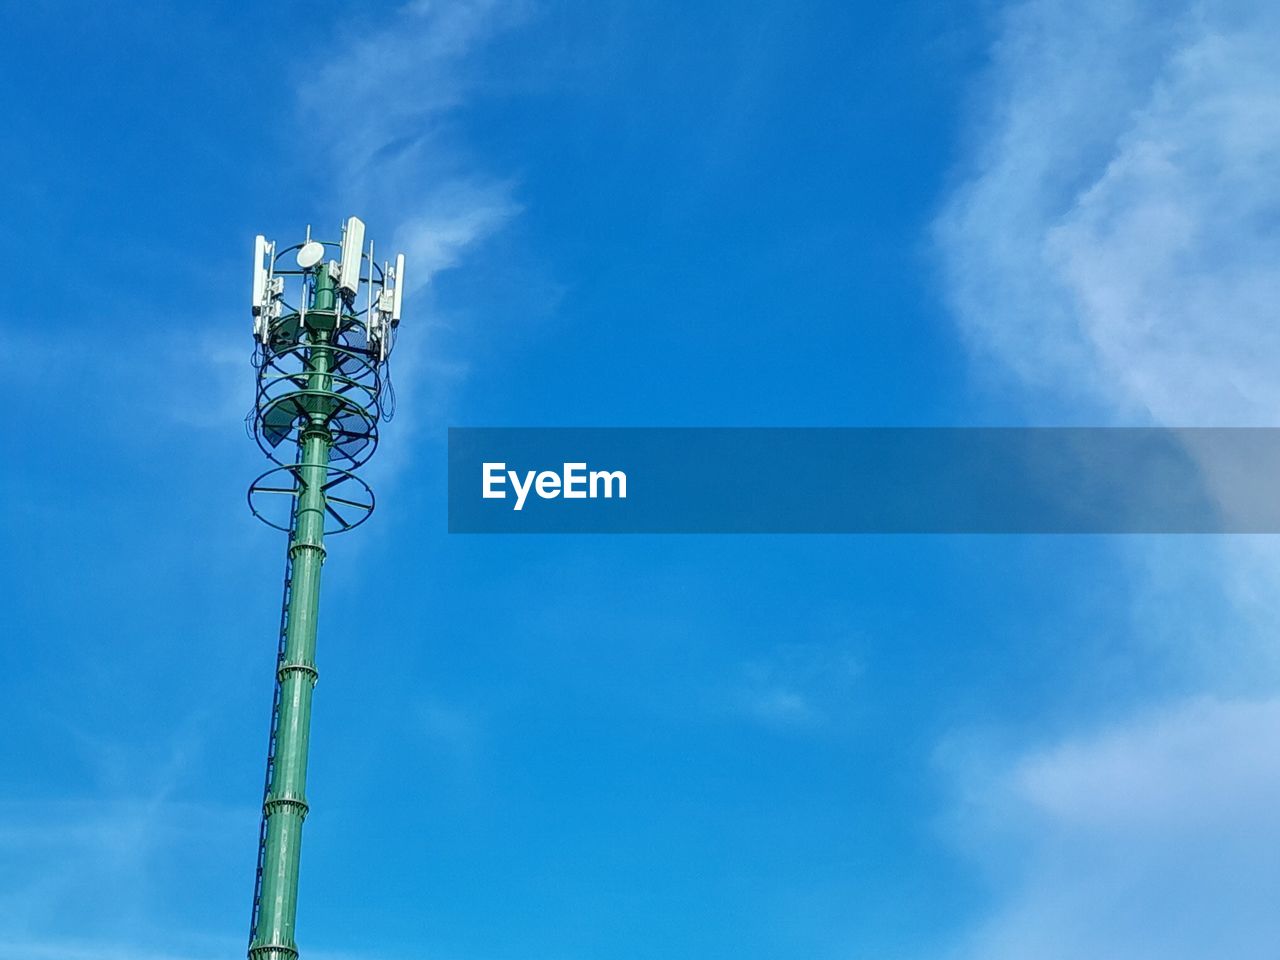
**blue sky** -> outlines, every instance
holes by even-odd
[[[445,533],[445,429],[451,425],[1275,425],[1279,358],[1277,15],[1258,2],[772,3],[475,2],[392,5],[150,5],[128,12],[86,3],[6,5],[1,258],[12,267],[0,329],[15,443],[1,480],[6,598],[0,613],[0,960],[198,960],[241,955],[248,916],[284,543],[244,509],[243,489],[266,465],[240,423],[252,391],[248,266],[255,232],[285,241],[358,212],[382,249],[405,249],[414,281],[394,367],[400,409],[367,473],[380,499],[371,523],[332,544],[325,579],[299,935],[304,957],[332,960],[581,960],[673,957],[1114,960],[1273,957],[1280,869],[1272,812],[1280,798],[1276,551],[1266,538],[936,537],[451,537]]]

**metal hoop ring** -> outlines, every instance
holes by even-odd
[[[301,389],[272,398],[260,397],[254,420],[255,438],[266,456],[272,461],[287,467],[277,451],[282,442],[293,437],[300,428],[297,421],[305,417],[309,412],[304,405],[307,398],[331,402],[334,406],[327,419],[328,428],[335,434],[332,455],[340,458],[353,467],[361,466],[374,454],[378,441],[378,425],[375,405],[372,412],[347,396],[330,391]],[[280,441],[273,445],[267,440],[266,417],[272,410],[283,409],[287,414],[291,403],[297,418],[290,421],[287,429],[280,432]]]
[[[328,464],[322,490],[325,494],[325,522],[324,535],[334,535],[353,529],[365,522],[375,509],[375,499],[371,487],[361,478],[350,470]],[[248,505],[254,516],[269,526],[285,532],[291,532],[289,522],[281,523],[267,515],[263,496],[289,497],[287,517],[292,518],[294,500],[299,497],[304,482],[301,472],[305,465],[295,463],[275,467],[258,476],[249,487],[247,494]],[[285,473],[290,474],[294,480],[291,487],[264,484],[268,477]],[[353,480],[355,486],[354,491],[338,497],[331,495],[327,491]],[[334,507],[334,503],[358,514],[354,520]]]

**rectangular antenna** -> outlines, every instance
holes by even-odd
[[[403,275],[405,258],[403,254],[398,254],[396,258],[395,273],[395,283],[392,308],[392,321],[397,324],[400,320],[404,283]]]
[[[261,313],[266,304],[266,294],[267,272],[266,261],[268,248],[268,244],[264,235],[257,235],[255,239],[252,297],[252,309],[255,316]]]
[[[374,330],[375,322],[375,317],[372,304],[373,300],[372,295],[374,283],[374,243],[370,240],[368,252],[368,270],[366,280],[366,304],[365,313],[366,337],[368,337],[368,331]]]
[[[361,259],[364,243],[365,224],[358,217],[352,216],[346,221],[343,231],[341,267],[339,281],[340,290],[353,295],[358,291]]]

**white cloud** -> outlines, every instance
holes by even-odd
[[[1280,799],[1280,701],[1222,701],[1196,698],[1170,710],[1107,729],[1084,742],[1068,742],[1020,761],[1011,775],[1011,791],[1040,815],[1068,827],[1122,833],[1131,837],[1172,829],[1193,829],[1202,824],[1222,826],[1268,817]]]
[[[1101,410],[1178,425],[1280,422],[1280,330],[1273,305],[1280,300],[1280,180],[1273,175],[1280,157],[1280,63],[1272,53],[1280,32],[1280,15],[1261,4],[1140,2],[1033,0],[1010,11],[980,98],[986,105],[986,121],[974,144],[971,176],[954,192],[936,226],[948,296],[973,346],[1030,382],[1090,400]]]
[[[175,876],[218,881],[228,871],[233,851],[244,850],[244,829],[254,821],[252,811],[170,800],[161,794],[113,799],[55,799],[0,801],[0,958],[43,956],[34,946],[49,943],[48,955],[65,948],[64,956],[113,956],[111,949],[62,942],[68,931],[96,931],[95,944],[107,943],[126,929],[149,930],[159,921],[154,908]]]
[[[406,303],[404,324],[392,365],[396,395],[395,442],[386,444],[366,470],[374,481],[382,484],[413,462],[412,436],[425,422],[439,428],[445,421],[447,396],[470,368],[465,360],[450,354],[445,335],[451,325],[427,290],[438,273],[458,267],[521,212],[514,178],[485,171],[453,124],[454,117],[494,83],[479,62],[484,47],[498,34],[521,23],[530,12],[524,0],[458,0],[444,4],[419,0],[390,13],[316,75],[300,78],[297,100],[305,128],[319,133],[312,146],[322,159],[323,177],[342,188],[332,193],[334,222],[356,210],[369,224],[380,259],[402,251],[406,256]]]
[[[1280,880],[1280,840],[1271,825],[1280,795],[1280,700],[1234,701],[1199,698],[1025,754],[993,773],[970,775],[962,787],[969,804],[952,824],[965,846],[978,854],[1001,888],[999,905],[952,954],[959,960],[1208,960],[1220,957],[1250,960],[1274,957],[1280,922],[1271,900]],[[983,765],[966,756],[959,768],[970,771]]]
[[[1280,61],[1272,53],[1280,37],[1280,8],[1222,0],[1167,2],[1148,0],[1028,0],[1006,11],[987,75],[978,88],[975,126],[965,163],[968,175],[950,195],[935,225],[946,297],[986,373],[1012,372],[1038,398],[1065,399],[1071,420],[1178,425],[1280,425],[1280,322],[1280,177]],[[1219,584],[1240,601],[1251,630],[1280,618],[1274,549],[1266,542],[1224,545]],[[1239,492],[1239,466],[1202,456],[1207,488]]]
[[[1060,400],[1072,420],[1174,425],[1271,425],[1280,423],[1280,177],[1280,58],[1280,8],[1229,0],[1028,0],[1005,10],[987,74],[978,89],[964,175],[934,225],[946,295],[975,354],[988,374],[1011,374],[1036,399]],[[1280,701],[1268,698],[1276,680],[1277,550],[1267,541],[1199,542],[1194,550],[1145,541],[1132,551],[1148,575],[1135,585],[1132,627],[1155,672],[1176,668],[1183,689],[1211,692],[1155,714],[1140,712],[1049,748],[1007,758],[964,756],[958,821],[970,850],[994,880],[993,907],[956,950],[957,958],[1058,960],[1258,958],[1274,956],[1280,925],[1267,895],[1280,888],[1280,862],[1267,815],[1280,799]],[[1218,592],[1225,612],[1188,627],[1187,610]],[[1230,465],[1207,463],[1209,485],[1232,482]],[[1262,699],[1236,700],[1242,688]]]
[[[413,272],[406,269],[408,293],[420,290],[437,273],[457,265],[468,250],[499,229],[521,209],[510,196],[510,184],[504,183],[454,180],[433,191],[423,200],[418,213],[398,225],[393,236],[393,247],[405,252],[407,262],[414,266]]]
[[[819,727],[847,709],[856,685],[862,674],[862,662],[842,646],[816,643],[784,643],[742,665],[739,680],[730,698],[735,713],[768,727],[786,730],[806,730]]]
[[[323,211],[334,223],[355,212],[368,221],[380,258],[405,253],[408,295],[420,294],[438,273],[455,267],[521,212],[514,179],[484,173],[449,129],[448,117],[466,105],[482,81],[471,71],[469,58],[498,32],[522,21],[526,6],[517,0],[473,0],[444,4],[417,2],[400,8],[316,72],[308,65],[297,85],[297,109],[303,128],[313,134],[307,150],[318,159],[333,207]],[[157,406],[174,424],[237,435],[236,426],[253,403],[253,383],[249,347],[223,323],[185,318],[158,326],[134,354],[133,365],[165,395]],[[424,346],[430,331],[442,326],[429,303],[411,300],[405,318],[413,332],[402,340],[397,357],[397,384],[415,395],[418,382],[453,383],[466,373],[466,363],[427,356]],[[23,355],[19,371],[45,370],[57,355],[66,366],[67,344],[54,347],[31,335],[0,333],[0,358]],[[384,476],[393,472],[407,457],[393,455],[374,468]],[[82,358],[100,357],[101,343],[79,343]],[[112,374],[118,377],[124,359],[112,363]]]
[[[512,0],[463,0],[451,3],[414,2],[402,8],[331,63],[316,77],[301,80],[298,99],[309,128],[321,132],[317,144],[328,159],[328,177],[341,187],[342,204],[358,206],[377,227],[375,233],[390,240],[407,254],[409,286],[420,290],[437,272],[457,265],[465,252],[502,227],[520,208],[513,196],[513,180],[483,174],[448,125],[450,114],[465,106],[483,84],[469,59],[498,32],[522,21],[526,7]]]

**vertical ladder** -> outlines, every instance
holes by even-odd
[[[286,562],[284,580],[283,600],[278,641],[277,664],[270,724],[261,820],[251,918],[249,940],[250,946],[255,942],[260,911],[267,835],[267,819],[265,805],[270,793],[274,771],[282,691],[280,677],[280,668],[285,658],[289,608],[292,584],[293,568],[291,550],[296,523],[296,510],[291,510],[289,536],[286,542]]]

